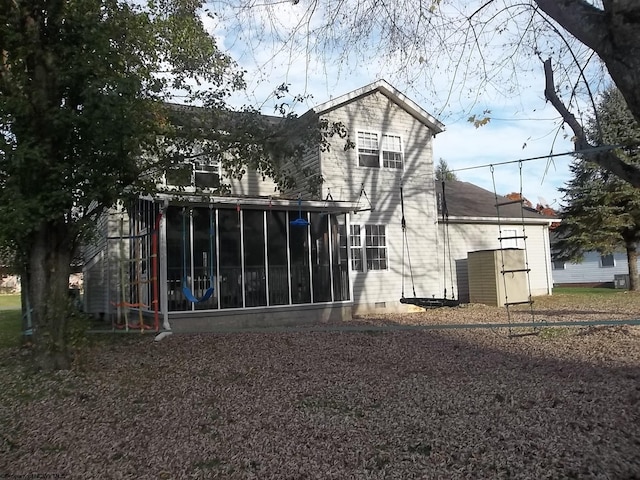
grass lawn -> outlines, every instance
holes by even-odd
[[[20,309],[21,305],[20,294],[4,294],[0,296],[0,348],[9,348],[18,346],[20,344],[21,330],[21,313]]]
[[[553,287],[553,294],[565,295],[584,296],[589,296],[612,295],[619,294],[627,292],[627,290],[621,289],[608,288],[584,287]]]
[[[20,309],[21,305],[21,300],[19,294],[2,294],[0,297],[0,310],[4,310],[9,309],[11,310],[16,309]]]

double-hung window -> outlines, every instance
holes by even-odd
[[[352,270],[357,271],[368,271],[387,270],[388,266],[387,258],[386,229],[385,225],[379,225],[371,224],[369,225],[351,225],[350,235],[351,263]]]
[[[397,135],[385,134],[380,134],[375,132],[357,131],[358,166],[363,167],[401,169],[403,168],[403,155],[401,138]]]
[[[185,161],[182,166],[166,171],[165,176],[166,185],[169,187],[194,187],[198,189],[214,189],[220,186],[220,161],[204,158],[205,157],[190,161]]]

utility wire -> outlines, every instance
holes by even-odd
[[[550,158],[569,155],[586,155],[590,153],[595,153],[612,150],[624,147],[621,145],[609,145],[607,146],[603,146],[586,149],[554,154],[550,154],[539,156],[516,160],[493,163],[460,168],[449,170],[452,172],[457,172],[483,168],[494,166],[503,165]]]

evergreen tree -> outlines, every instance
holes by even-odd
[[[624,249],[628,258],[631,291],[640,289],[637,264],[638,257],[637,243],[640,239],[640,191],[619,178],[607,172],[585,158],[575,160],[570,167],[573,177],[561,191],[564,195],[563,200],[564,205],[561,211],[562,222],[557,229],[558,241],[554,244],[555,256],[560,259],[579,261],[585,252],[595,250],[605,255]],[[588,123],[587,131],[590,138],[596,145],[621,145],[615,152],[626,163],[640,165],[640,153],[637,147],[640,143],[640,127],[627,107],[624,99],[616,88],[607,90],[598,104],[595,114]]]
[[[449,167],[447,162],[442,158],[440,158],[435,170],[435,175],[436,181],[440,182],[447,181],[454,181],[458,180],[457,175]]]

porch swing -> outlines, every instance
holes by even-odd
[[[402,289],[400,302],[404,304],[409,304],[424,308],[456,307],[460,305],[459,300],[455,299],[453,284],[453,275],[451,275],[451,298],[447,298],[446,277],[446,266],[448,257],[449,270],[451,271],[451,256],[448,231],[448,214],[445,197],[445,183],[443,180],[442,185],[442,217],[444,228],[443,255],[444,266],[444,294],[442,298],[435,298],[435,294],[432,298],[426,297],[417,297],[416,294],[406,230],[406,223],[404,209],[403,188],[401,183],[400,190],[401,208],[402,216],[401,223],[403,235],[402,268]],[[405,252],[406,251],[407,260],[413,295],[413,298],[405,298]]]
[[[187,272],[187,246],[186,223],[187,214],[185,209],[183,209],[182,235],[183,245],[183,264],[182,291],[184,296],[190,303],[199,303],[207,301],[211,297],[214,292],[214,270],[215,266],[214,261],[214,249],[213,242],[215,231],[214,232],[213,208],[210,208],[209,217],[209,247],[210,269],[210,286],[201,297],[196,297],[193,293],[189,286]]]

